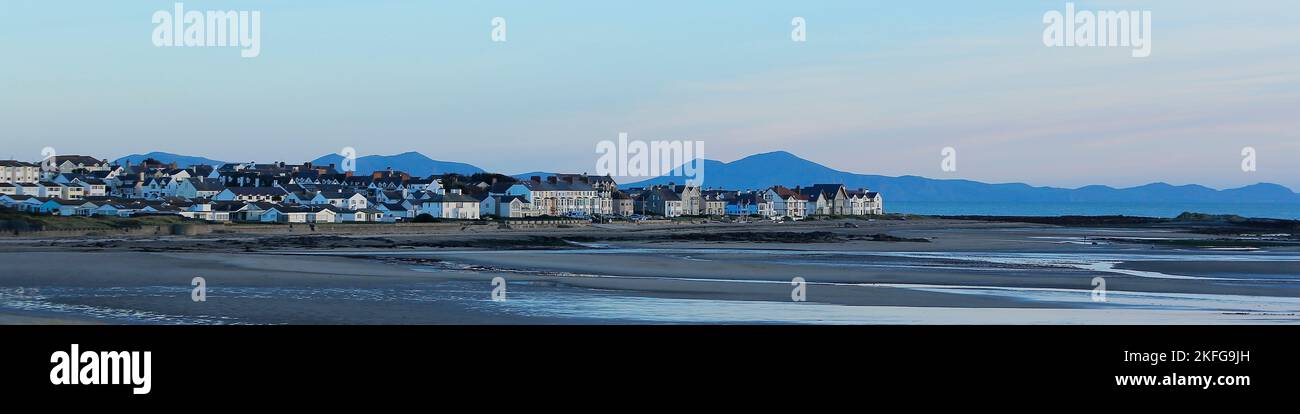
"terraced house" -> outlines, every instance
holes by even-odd
[[[40,180],[41,170],[40,165],[36,164],[13,160],[0,160],[0,183],[33,183]]]
[[[596,214],[601,212],[602,203],[598,197],[596,188],[589,183],[578,180],[560,180],[554,176],[548,177],[545,181],[539,176],[532,176],[531,179],[517,182],[509,186],[506,190],[505,195],[515,195],[525,197],[542,215],[561,216],[576,212],[588,214]]]

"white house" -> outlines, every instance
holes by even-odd
[[[35,182],[40,180],[41,169],[40,165],[36,164],[13,160],[0,160],[0,183],[29,182]]]
[[[408,201],[403,201],[399,203],[383,203],[374,205],[376,210],[382,213],[382,221],[388,222],[392,222],[411,219],[415,217],[415,207]]]
[[[175,196],[188,199],[205,198],[212,198],[224,191],[226,187],[217,179],[195,178],[182,181],[177,185],[175,192]]]
[[[263,222],[296,223],[305,223],[309,222],[309,216],[314,219],[315,211],[314,209],[302,206],[274,206],[260,213],[259,220]]]
[[[590,214],[600,213],[603,204],[598,196],[597,191],[591,184],[576,180],[570,181],[559,181],[553,176],[544,181],[537,176],[533,176],[530,180],[520,181],[507,188],[504,194],[522,196],[544,215],[563,215],[573,212],[582,212]]]
[[[532,217],[540,215],[539,211],[533,207],[532,203],[522,196],[514,195],[495,195],[486,197],[480,204],[480,216],[494,216],[500,218],[515,218]]]
[[[436,218],[467,219],[478,219],[480,216],[480,201],[468,195],[461,194],[459,190],[451,190],[450,194],[437,194],[426,200],[421,203],[420,214],[429,214]]]
[[[883,203],[883,199],[880,193],[868,191],[864,189],[858,189],[860,190],[848,192],[848,202],[850,214],[857,215],[867,215],[872,214],[877,215],[884,214]]]
[[[37,186],[40,197],[58,198],[70,200],[80,199],[84,198],[84,188],[78,185],[76,186],[58,183],[51,181],[41,181]]]
[[[99,171],[108,171],[111,167],[106,160],[99,160],[89,156],[73,155],[60,155],[51,158],[47,158],[42,162],[47,163],[53,167],[59,173],[77,172],[77,170],[82,170],[90,172]]]
[[[321,205],[330,205],[341,209],[352,210],[358,210],[368,208],[368,201],[365,196],[359,193],[350,191],[336,191],[334,192],[320,191],[310,200],[310,204]]]
[[[100,197],[108,195],[108,187],[105,181],[97,178],[80,177],[73,180],[73,184],[79,185],[83,187],[84,196],[89,197]]]
[[[774,186],[765,191],[762,195],[764,200],[770,208],[765,212],[764,216],[775,217],[790,217],[796,219],[805,217],[808,198],[797,192],[782,186]]]

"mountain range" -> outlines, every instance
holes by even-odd
[[[375,155],[360,156],[356,160],[356,172],[363,174],[385,170],[389,168],[418,176],[438,175],[452,173],[467,175],[483,172],[485,171],[473,165],[464,163],[434,160],[418,152],[411,151],[389,156]],[[315,165],[322,165],[333,164],[337,166],[342,166],[343,157],[337,154],[328,154],[311,161]]]
[[[175,162],[179,168],[185,168],[194,165],[210,165],[217,166],[227,163],[225,162],[202,157],[180,155],[163,152],[151,152],[144,154],[133,154],[119,158],[113,162],[120,165],[128,161],[134,164],[139,164],[145,160],[151,158],[159,161],[165,164]]]
[[[1172,185],[1165,183],[1154,183],[1135,187],[1123,188],[1095,185],[1078,188],[1038,187],[1020,183],[993,184],[961,179],[934,179],[916,176],[889,177],[840,171],[803,159],[783,150],[753,155],[728,163],[712,160],[704,160],[704,187],[736,189],[755,189],[778,185],[842,184],[852,189],[865,188],[883,193],[888,201],[965,202],[986,202],[991,201],[1037,203],[1082,202],[1099,202],[1264,203],[1300,203],[1300,196],[1288,188],[1277,184],[1261,183],[1238,188],[1218,190],[1198,185]],[[660,177],[620,185],[620,189],[657,184],[683,183],[683,177]]]
[[[826,183],[841,184],[852,189],[861,188],[882,192],[888,201],[965,202],[985,202],[990,201],[1036,203],[1082,202],[1183,203],[1300,203],[1300,195],[1281,185],[1261,183],[1238,188],[1218,190],[1198,185],[1171,185],[1163,182],[1125,188],[1094,185],[1071,189],[1067,188],[1035,186],[1021,183],[1003,183],[993,184],[961,179],[934,179],[917,176],[888,176],[852,173],[833,169],[783,151],[776,151],[749,156],[732,162],[704,160],[704,186],[710,188],[759,189],[777,185],[794,186]],[[390,156],[370,155],[357,158],[357,171],[362,174],[391,168],[419,176],[450,173],[467,175],[485,171],[478,167],[464,163],[434,160],[418,152],[407,152]],[[130,158],[134,164],[150,157],[166,163],[175,161],[178,165],[207,164],[218,165],[222,162],[204,158],[157,152],[120,158],[118,163]],[[681,183],[685,181],[682,177],[658,177],[634,183],[620,183],[620,188],[642,187],[655,184]],[[311,161],[319,165],[333,164],[342,165],[342,156],[329,154]],[[546,176],[552,173],[532,172],[513,175],[521,180],[533,176]]]

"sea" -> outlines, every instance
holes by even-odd
[[[910,202],[885,200],[885,212],[927,215],[986,215],[1009,216],[1117,215],[1165,218],[1175,217],[1184,212],[1191,212],[1211,214],[1229,214],[1255,218],[1300,219],[1300,203],[1093,203],[1087,202],[1053,203],[979,202]]]

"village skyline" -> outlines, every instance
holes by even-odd
[[[842,171],[1071,187],[1096,184],[1123,187],[1159,182],[1229,188],[1269,181],[1300,189],[1300,130],[1290,112],[1300,94],[1294,2],[1265,0],[1222,8],[1217,1],[1144,1],[1154,34],[1149,57],[1133,58],[1129,49],[1047,47],[1043,43],[1045,14],[1065,10],[1066,1],[998,4],[853,2],[722,4],[690,4],[690,14],[659,4],[483,2],[440,5],[417,2],[351,3],[185,2],[185,10],[229,9],[260,12],[261,39],[258,56],[244,59],[235,48],[158,47],[152,40],[155,12],[172,10],[174,1],[118,3],[74,1],[66,8],[47,8],[36,2],[0,3],[0,43],[12,62],[0,68],[0,77],[18,80],[6,85],[0,109],[5,116],[6,157],[27,158],[47,145],[110,157],[161,149],[234,161],[306,160],[348,145],[373,155],[412,151],[510,173],[569,169],[590,163],[596,143],[626,131],[635,139],[705,141],[712,159],[727,161],[782,149]],[[960,155],[960,169],[940,170],[940,151],[950,146]],[[1239,169],[1244,147],[1255,150],[1257,170]],[[1113,9],[1113,2],[1077,1],[1074,10]],[[507,27],[510,36],[494,42],[493,32]],[[68,107],[76,107],[77,122],[65,122]],[[1251,21],[1248,31],[1224,21]]]

